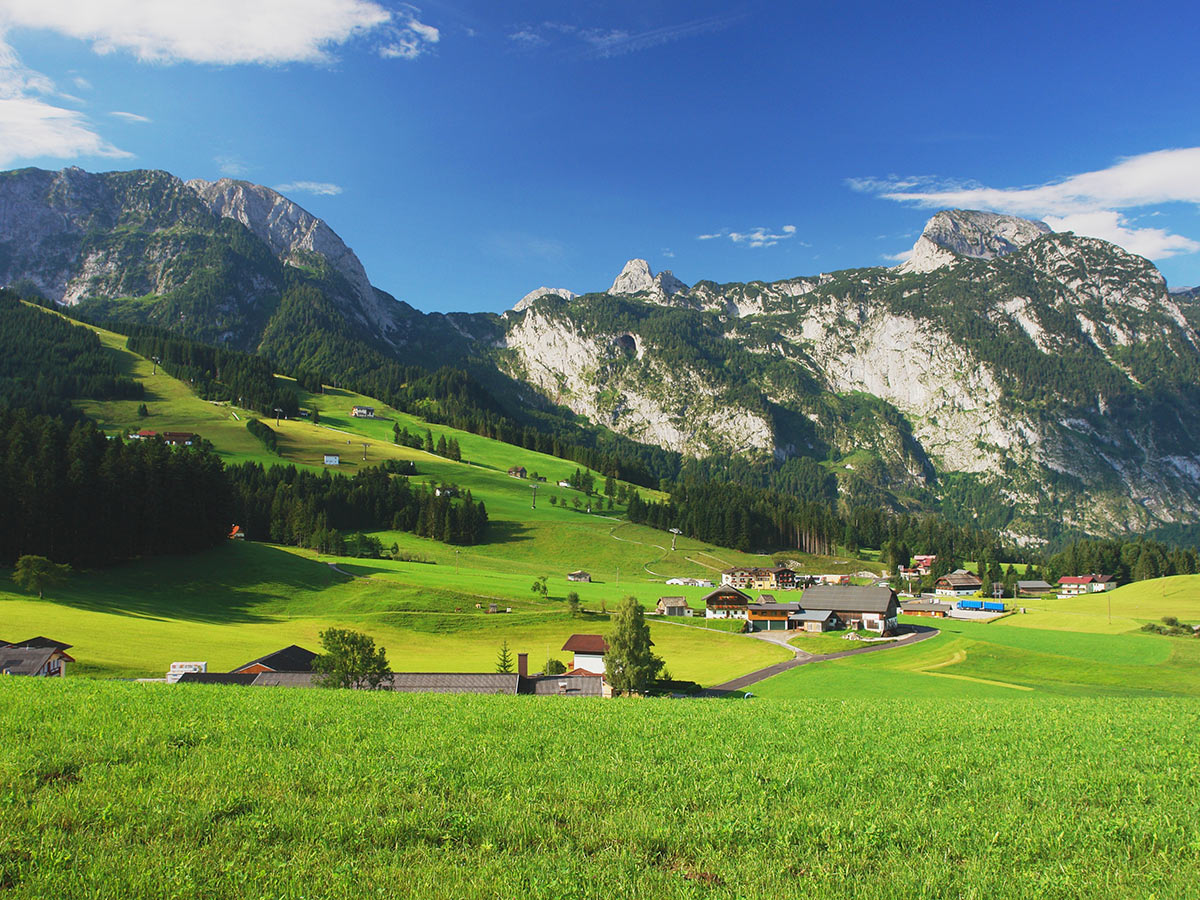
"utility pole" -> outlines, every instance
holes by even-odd
[[[282,410],[279,408],[275,408],[274,411],[276,415],[276,424],[278,428],[279,422]]]
[[[455,565],[456,577],[459,573],[459,556],[460,550],[455,548]]]
[[[535,483],[531,485],[532,489],[532,504],[531,508],[536,510],[536,498],[537,484]]]
[[[363,447],[363,461],[366,461],[367,457],[367,453],[368,443],[364,441],[362,445]]]
[[[152,374],[155,375],[157,374],[157,367],[161,362],[161,358],[155,355],[152,359],[154,364]]]
[[[677,538],[681,532],[680,529],[674,528],[669,529],[673,536],[672,539],[672,545],[671,550],[674,552],[676,549],[676,542]]]

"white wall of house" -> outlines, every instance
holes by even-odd
[[[712,619],[723,619],[732,618],[745,620],[748,616],[747,610],[743,609],[729,609],[706,607],[705,617]]]
[[[601,654],[593,654],[574,652],[574,667],[580,669],[599,674],[605,673],[604,656]]]

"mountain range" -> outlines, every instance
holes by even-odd
[[[1200,523],[1200,289],[1170,292],[1154,264],[1101,240],[1052,231],[1045,223],[975,211],[945,209],[931,218],[906,261],[895,267],[867,267],[770,282],[686,284],[670,272],[654,273],[644,259],[629,260],[606,292],[541,287],[501,314],[424,314],[372,285],[362,263],[328,225],[273,189],[240,181],[187,181],[157,170],[93,174],[71,167],[60,172],[26,169],[0,173],[0,282],[102,319],[145,322],[210,342],[263,353],[286,367],[307,367],[335,379],[326,349],[336,343],[345,361],[389,360],[430,369],[449,364],[466,371],[508,415],[525,420],[534,413],[574,426],[605,430],[688,457],[769,467],[797,457],[812,458],[837,476],[842,504],[942,512],[1028,543],[1076,533],[1115,535]]]

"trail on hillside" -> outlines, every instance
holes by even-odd
[[[653,547],[662,551],[662,555],[656,559],[642,565],[646,572],[656,577],[665,578],[670,577],[662,573],[656,572],[650,568],[650,563],[656,563],[664,559],[670,554],[670,550],[660,545],[629,539],[619,537],[614,533],[616,529],[630,523],[620,523],[610,528],[609,535],[615,540],[621,542]]]

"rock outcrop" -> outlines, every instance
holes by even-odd
[[[1016,251],[1052,230],[1045,223],[1016,217],[972,210],[945,210],[934,215],[929,221],[914,246],[910,257],[897,268],[904,273],[924,273],[952,264],[959,257],[989,260]]]

